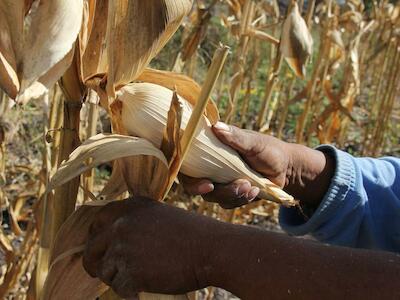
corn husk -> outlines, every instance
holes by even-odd
[[[5,90],[10,97],[14,99],[21,94],[37,81],[48,87],[55,83],[68,67],[72,58],[70,54],[73,49],[76,38],[81,28],[83,8],[83,0],[70,1],[66,0],[42,0],[39,5],[33,5],[28,15],[25,16],[26,9],[24,1],[5,0],[0,2],[0,26],[1,30],[0,41],[0,87]]]
[[[241,178],[249,179],[253,185],[258,186],[261,190],[261,196],[266,199],[274,201],[289,206],[296,205],[293,197],[285,193],[277,186],[253,170],[242,160],[237,152],[219,141],[212,131],[210,122],[204,115],[201,120],[193,142],[182,165],[181,172],[186,175],[197,178],[208,178],[214,182],[221,183],[228,183]],[[173,94],[171,90],[154,84],[146,83],[133,83],[122,88],[117,95],[117,99],[122,103],[122,108],[120,124],[126,130],[128,134],[144,138],[150,141],[155,147],[160,148],[162,142],[164,129],[167,123],[167,118]],[[182,129],[185,129],[191,115],[193,108],[185,99],[179,97],[183,109],[182,118]]]
[[[195,106],[200,96],[201,90],[200,85],[191,78],[187,76],[178,73],[147,68],[136,80],[145,82],[152,83],[163,86],[173,91],[177,91],[181,97],[188,101],[191,105]],[[218,122],[220,118],[218,109],[216,105],[212,99],[209,99],[206,109],[205,114],[212,124],[214,124]]]
[[[313,40],[305,21],[300,14],[297,2],[293,2],[287,17],[283,25],[280,49],[286,61],[290,67],[299,78],[304,78],[306,74],[306,69],[305,67],[311,54],[312,54]]]

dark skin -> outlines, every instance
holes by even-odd
[[[109,204],[100,211],[91,227],[83,259],[84,267],[92,277],[98,277],[113,288],[122,297],[129,298],[142,291],[166,294],[180,294],[210,286],[221,287],[244,299],[352,299],[400,299],[400,256],[393,253],[326,246],[312,241],[294,238],[251,227],[224,223],[144,198],[135,198]],[[291,193],[304,204],[311,206],[318,205],[329,186],[332,175],[334,162],[323,153],[301,146],[285,143],[273,138],[237,129],[223,130],[214,128],[216,134],[224,142],[235,148],[251,166]],[[188,179],[186,183],[187,190],[195,194],[207,194],[205,198],[227,207],[236,207],[255,200],[254,189],[243,179],[229,185],[217,185],[205,180]]]
[[[220,140],[236,150],[251,167],[295,197],[304,205],[317,207],[328,189],[334,172],[334,160],[328,155],[301,145],[284,142],[274,137],[247,130],[240,129],[234,126],[219,123],[213,127],[213,131]],[[248,180],[240,179],[228,185],[215,184],[206,179],[199,179],[184,177],[183,181],[186,191],[194,195],[202,195],[205,200],[218,203],[225,208],[239,207],[255,200],[258,195],[251,192],[253,188]]]

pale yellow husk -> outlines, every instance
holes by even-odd
[[[241,178],[249,179],[253,185],[258,186],[261,190],[261,196],[266,199],[274,201],[288,206],[292,206],[296,204],[293,197],[284,192],[277,186],[250,168],[240,157],[236,151],[220,142],[212,131],[210,121],[204,116],[203,116],[190,149],[182,165],[181,172],[186,175],[197,178],[208,178],[214,182],[219,183],[228,183]],[[130,135],[141,137],[146,139],[153,143],[158,149],[161,146],[163,131],[167,123],[167,118],[173,94],[171,90],[154,84],[146,83],[132,83],[121,89],[117,95],[117,99],[122,102],[122,125]],[[190,118],[193,107],[184,98],[178,97],[183,107],[182,125],[182,129],[185,129]]]
[[[48,88],[55,83],[68,67],[71,61],[75,42],[82,24],[83,0],[41,0],[39,4],[35,3],[29,14],[25,17],[25,2],[20,0],[1,0],[0,5],[0,78],[0,86],[10,97],[14,99],[28,89],[37,82]]]

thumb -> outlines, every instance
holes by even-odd
[[[256,132],[241,129],[235,126],[228,125],[222,122],[218,122],[213,126],[213,130],[216,136],[225,144],[231,147],[243,155],[250,155],[254,152],[259,152],[257,150],[261,144],[261,139]]]

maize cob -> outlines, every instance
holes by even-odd
[[[261,191],[260,196],[265,199],[277,202],[286,206],[294,206],[296,202],[293,197],[284,192],[277,186],[253,170],[243,161],[235,150],[223,144],[214,134],[211,129],[211,124],[207,117],[203,116],[197,129],[194,140],[182,165],[181,173],[196,178],[207,178],[217,183],[228,183],[241,178],[247,179],[255,186],[259,187]],[[121,124],[129,135],[137,136],[149,140],[156,148],[161,146],[164,129],[167,123],[168,113],[173,95],[173,91],[158,85],[147,83],[132,83],[121,89],[117,95],[117,99],[122,102]],[[185,99],[179,97],[182,107],[182,129],[185,129],[190,118],[193,108]]]

